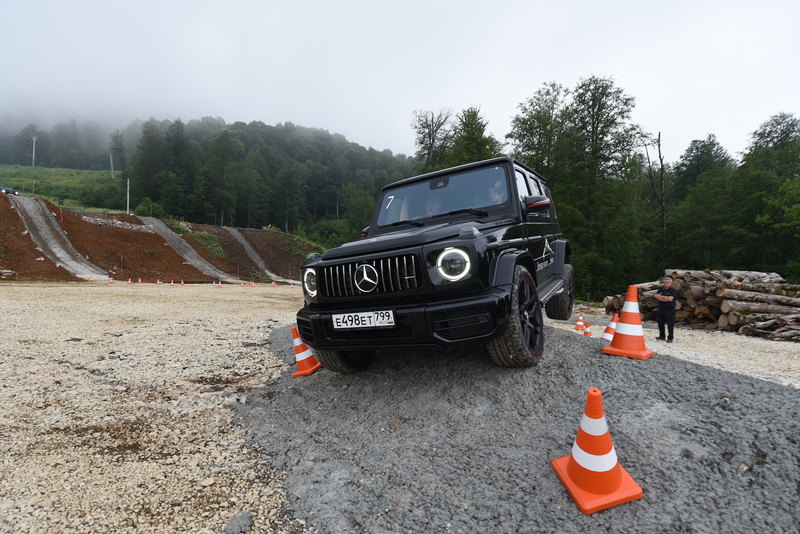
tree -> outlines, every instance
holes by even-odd
[[[760,126],[752,135],[752,140],[743,160],[744,165],[772,172],[777,176],[785,179],[800,176],[800,120],[790,113],[778,113]]]
[[[693,140],[675,166],[675,177],[670,198],[674,202],[678,202],[684,199],[690,187],[696,184],[700,175],[706,172],[713,171],[734,165],[734,160],[729,154],[719,143],[714,135],[710,134],[705,140]]]
[[[486,134],[487,123],[480,115],[480,110],[475,107],[469,107],[462,111],[458,116],[451,132],[450,141],[445,153],[445,161],[448,166],[453,166],[482,160],[497,156],[502,155],[502,145],[494,136]]]
[[[344,187],[341,192],[342,203],[344,218],[354,231],[352,238],[356,237],[360,234],[360,230],[371,223],[375,202],[373,198],[362,188],[352,182],[348,182]]]
[[[155,177],[164,169],[166,162],[166,155],[163,135],[157,122],[153,118],[142,125],[142,133],[134,156],[132,190],[133,198],[140,200],[146,197],[153,199],[158,199],[159,187]]]
[[[412,126],[414,130],[417,149],[416,155],[422,162],[422,172],[433,170],[443,163],[445,153],[449,144],[451,112],[447,110],[440,110],[437,114],[432,111],[415,111]]]
[[[559,143],[562,139],[565,119],[564,115],[566,100],[570,91],[555,82],[548,82],[532,96],[518,106],[520,111],[512,120],[510,133],[505,136],[512,142],[512,152],[515,157],[546,176],[550,176],[552,170],[557,167],[559,159]]]

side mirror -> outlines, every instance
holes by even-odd
[[[360,237],[363,238],[367,237],[370,227],[371,226],[365,226],[361,231]]]
[[[533,195],[531,196],[527,196],[524,200],[525,208],[527,212],[544,212],[548,211],[551,204],[551,200],[547,197],[542,195]]]

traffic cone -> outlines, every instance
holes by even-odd
[[[161,285],[160,279],[157,279],[156,285]]]
[[[272,281],[271,286],[272,287],[277,287],[277,283],[274,281]]]
[[[180,285],[183,286],[185,285],[183,280],[182,279]]]
[[[127,284],[128,285],[132,285],[132,281],[129,277]]]
[[[590,322],[588,321],[586,321],[583,335],[585,336],[592,337],[591,326]]]
[[[110,277],[109,278],[109,282],[107,283],[111,284],[114,284],[114,279]]]
[[[642,489],[624,469],[618,461],[604,414],[602,402],[602,392],[597,388],[589,388],[584,413],[570,454],[551,461],[551,465],[581,511],[586,515],[621,504],[642,498]]]
[[[297,365],[297,371],[291,376],[295,377],[311,375],[323,367],[313,354],[310,348],[301,340],[297,329],[293,327],[292,330],[293,342]]]
[[[647,359],[653,356],[655,352],[646,348],[639,310],[638,301],[638,291],[636,285],[630,285],[627,292],[626,299],[621,312],[611,344],[602,348],[602,352],[606,354],[623,356],[643,360]]]
[[[242,279],[240,282],[240,287],[245,287],[245,285]]]
[[[584,320],[582,313],[579,313],[579,317],[577,322],[574,328],[574,330],[584,330],[585,327]]]
[[[601,336],[600,338],[608,341],[612,341],[616,330],[618,318],[618,314],[614,314],[611,321]]]
[[[138,278],[138,282],[136,283],[141,284],[142,282],[142,281],[140,277]]]
[[[94,282],[93,276],[91,275],[90,274],[89,282],[92,283]]]
[[[256,285],[254,281],[251,281],[250,283],[250,287],[256,287]]]
[[[170,285],[170,287],[174,287],[175,283],[174,285],[174,280],[171,280]]]

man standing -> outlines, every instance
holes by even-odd
[[[660,301],[659,308],[657,314],[657,320],[659,331],[659,336],[657,340],[665,340],[669,343],[673,342],[676,303],[677,292],[672,286],[672,280],[669,276],[662,278],[662,286],[657,291],[655,298]],[[665,338],[665,324],[667,327],[669,336]]]

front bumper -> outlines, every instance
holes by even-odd
[[[511,293],[495,288],[474,296],[425,303],[394,305],[380,305],[327,308],[323,310],[311,309],[307,306],[298,311],[296,318],[299,332],[303,341],[315,349],[332,350],[373,350],[381,348],[420,347],[444,347],[453,345],[483,342],[503,333],[508,323]],[[383,328],[334,329],[331,315],[336,314],[383,310],[393,310],[395,317],[395,326]]]

